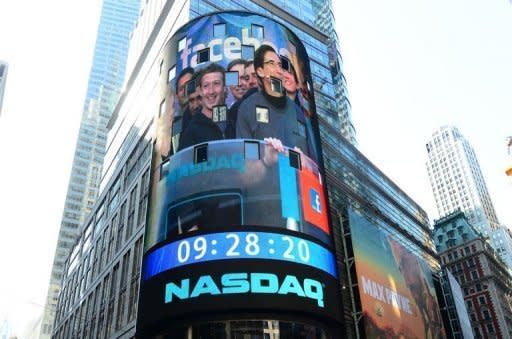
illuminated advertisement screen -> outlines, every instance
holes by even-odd
[[[352,237],[359,289],[362,307],[365,331],[368,338],[388,337],[393,338],[446,338],[437,300],[431,273],[426,263],[366,218],[352,212],[350,218]]]
[[[341,307],[337,287],[338,283],[322,173],[319,167],[319,141],[308,56],[302,44],[292,32],[269,18],[244,12],[224,12],[198,18],[177,31],[165,46],[160,66],[161,98],[155,122],[151,188],[142,271],[137,331],[164,326],[171,319],[224,312],[284,312],[339,321]]]

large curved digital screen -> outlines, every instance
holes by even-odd
[[[341,312],[337,279],[323,178],[319,163],[321,156],[309,61],[306,51],[297,36],[282,25],[266,17],[244,12],[224,12],[198,18],[181,28],[165,46],[160,61],[160,102],[155,122],[150,204],[145,236],[145,247],[139,304],[138,333],[157,333],[171,319],[245,312],[297,315],[339,321]]]

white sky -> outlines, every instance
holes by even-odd
[[[456,125],[474,148],[478,159],[500,222],[512,227],[512,183],[504,174],[507,158],[505,138],[512,134],[512,5],[508,0],[421,0],[417,1],[399,0],[333,0],[349,93],[360,150],[377,166],[427,211],[431,219],[438,218],[425,165],[427,154],[425,145],[435,128],[444,125]]]
[[[511,92],[512,70],[512,6],[508,0],[415,0],[333,0],[355,124],[361,151],[426,210],[431,218],[437,218],[424,164],[426,156],[425,144],[433,130],[440,125],[455,124],[472,144],[479,160],[500,220],[507,225],[512,225],[512,209],[510,203],[512,184],[504,175],[506,156],[505,137],[512,134],[512,107]],[[0,59],[10,63],[0,125],[0,323],[5,315],[18,332],[42,310],[48,282],[87,82],[101,6],[101,0],[76,1],[56,0],[36,1],[3,0],[0,4]]]
[[[74,1],[62,0],[29,1],[1,0],[0,5],[0,59],[10,63],[0,123],[0,324],[7,313],[12,327],[20,334],[24,325],[43,309],[56,242],[85,94],[101,7],[101,0]]]

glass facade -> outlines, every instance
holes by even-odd
[[[436,273],[439,269],[426,213],[355,148],[355,134],[350,118],[350,103],[347,97],[346,82],[342,73],[342,61],[337,46],[330,1],[226,1],[191,0],[182,2],[149,0],[144,4],[131,43],[137,45],[125,92],[120,97],[111,120],[101,188],[97,202],[85,220],[79,241],[75,243],[75,255],[64,264],[63,290],[60,294],[56,327],[53,334],[57,338],[82,337],[131,337],[135,335],[135,323],[137,316],[138,296],[151,167],[152,138],[155,115],[165,110],[159,80],[163,72],[167,73],[160,56],[166,43],[173,34],[189,20],[214,11],[227,10],[243,10],[265,15],[283,24],[292,30],[305,45],[311,61],[311,69],[327,185],[337,269],[342,278],[339,288],[342,296],[345,325],[345,337],[354,338],[358,336],[361,309],[350,234],[350,214],[355,214],[369,221],[427,264],[436,284]],[[190,337],[244,338],[243,333],[262,338],[322,338],[330,335],[320,330],[321,326],[305,321],[243,315],[215,321],[197,319],[197,323],[187,325],[182,332]],[[176,332],[162,334],[162,338],[173,337]]]
[[[248,1],[226,0],[219,1],[197,0],[190,0],[190,13],[191,19],[201,15],[215,11],[235,9],[249,11],[268,16],[290,28],[299,38],[305,46],[309,56],[314,86],[316,103],[318,114],[324,118],[329,124],[339,130],[343,136],[353,144],[356,144],[356,134],[351,119],[351,107],[348,97],[346,81],[342,72],[342,60],[338,48],[339,43],[334,28],[334,19],[331,7],[331,1],[327,0],[269,1]]]

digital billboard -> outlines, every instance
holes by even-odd
[[[370,221],[355,212],[350,212],[350,219],[352,238],[359,290],[365,331],[368,338],[446,338],[430,270],[426,263],[388,234]]]
[[[245,12],[223,12],[197,18],[178,30],[165,46],[160,67],[161,99],[155,123],[150,202],[145,237],[137,331],[141,333],[150,328],[161,328],[172,320],[223,313],[296,314],[301,316],[339,321],[341,308],[325,190],[320,162],[320,147],[308,57],[304,47],[295,34],[270,18]]]

